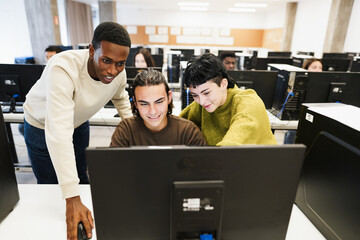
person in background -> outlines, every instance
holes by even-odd
[[[304,61],[303,68],[309,71],[314,72],[322,72],[322,68],[323,68],[321,60],[316,58],[311,58]]]
[[[236,57],[234,52],[223,52],[220,56],[220,58],[226,69],[227,70],[233,70],[235,69],[236,61]]]
[[[155,63],[153,59],[149,50],[145,48],[140,48],[136,53],[134,57],[134,63],[135,67],[140,68],[155,67]]]
[[[256,144],[277,144],[274,136],[272,133],[268,116],[263,102],[253,89],[241,90],[233,83],[220,59],[212,54],[206,53],[189,61],[184,74],[184,79],[186,86],[190,88],[190,93],[194,99],[194,102],[187,106],[180,114],[180,116],[193,121],[201,130],[206,140],[208,145],[222,146],[227,145]]]
[[[63,50],[58,46],[51,46],[51,45],[45,49],[46,60],[46,64],[48,62],[51,57],[58,53],[62,52]]]
[[[124,27],[114,22],[103,22],[96,27],[89,49],[66,51],[50,59],[40,78],[31,89],[27,95],[24,105],[24,137],[33,170],[39,184],[54,184],[59,183],[63,197],[66,201],[67,239],[77,239],[77,228],[79,221],[83,223],[88,237],[92,237],[93,219],[91,213],[88,208],[83,205],[80,198],[79,183],[89,183],[85,154],[85,150],[89,143],[89,119],[97,112],[111,99],[122,119],[132,116],[128,94],[125,88],[127,80],[124,69],[126,60],[129,54],[131,43],[129,35]]]
[[[132,88],[133,95],[132,110],[135,116],[121,121],[115,130],[112,137],[110,147],[146,146],[165,145],[195,145],[202,146],[206,145],[205,139],[201,132],[195,124],[188,120],[172,115],[173,101],[171,92],[165,78],[161,72],[151,69],[141,71],[136,76]]]
[[[304,60],[303,68],[311,72],[322,72],[322,68],[323,68],[321,60],[316,58],[310,58],[305,61]],[[284,144],[291,144],[295,143],[296,133],[298,131],[294,130],[289,130],[285,133],[284,140]]]

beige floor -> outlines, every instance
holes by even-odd
[[[12,129],[16,150],[20,167],[16,167],[16,172],[17,180],[19,184],[32,184],[36,183],[36,179],[32,171],[30,162],[27,153],[27,151],[23,136],[22,137],[18,131],[18,124],[12,124]],[[108,146],[110,142],[111,137],[115,127],[110,127],[90,126],[90,147]],[[279,144],[282,144],[284,140],[284,135],[286,131],[278,130],[275,132],[275,136]]]

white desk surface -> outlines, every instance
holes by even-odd
[[[89,123],[94,126],[116,126],[121,121],[121,117],[113,117],[118,111],[114,108],[103,108],[98,112],[94,116],[90,118]],[[285,120],[281,120],[268,111],[267,111],[271,125],[271,129],[278,130],[297,130],[298,121],[292,120],[293,121]],[[23,114],[5,113],[4,118],[5,122],[18,123],[22,123],[24,118]],[[177,106],[172,113],[175,115],[179,115],[180,111]],[[175,106],[180,104],[174,102]]]
[[[12,212],[0,224],[0,239],[9,240],[37,239],[41,240],[43,239],[62,240],[66,239],[65,205],[65,201],[61,197],[60,186],[54,185],[19,184],[20,201]],[[322,240],[326,239],[321,234],[300,210],[294,204],[287,233],[286,240],[302,240],[306,239],[317,240]],[[80,185],[81,198],[84,204],[93,212],[90,189],[90,185]],[[96,239],[96,234],[94,230],[92,239]]]

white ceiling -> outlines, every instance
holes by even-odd
[[[265,3],[269,5],[265,8],[256,8],[256,12],[260,12],[264,13],[278,8],[283,7],[286,2],[298,2],[301,0],[194,0],[134,0],[114,0],[117,2],[117,6],[122,8],[142,10],[158,10],[175,11],[179,11],[178,2],[207,2],[210,4],[208,8],[208,12],[228,12],[228,8],[233,8],[235,3]],[[76,1],[81,2],[89,4],[93,6],[97,6],[98,0],[77,0],[73,0]],[[109,1],[107,0],[99,0],[100,1]]]

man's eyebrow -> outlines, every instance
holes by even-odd
[[[155,102],[165,99],[165,97],[160,97],[162,98],[157,99]]]
[[[147,101],[143,100],[138,100],[138,102],[143,103],[149,103]]]

